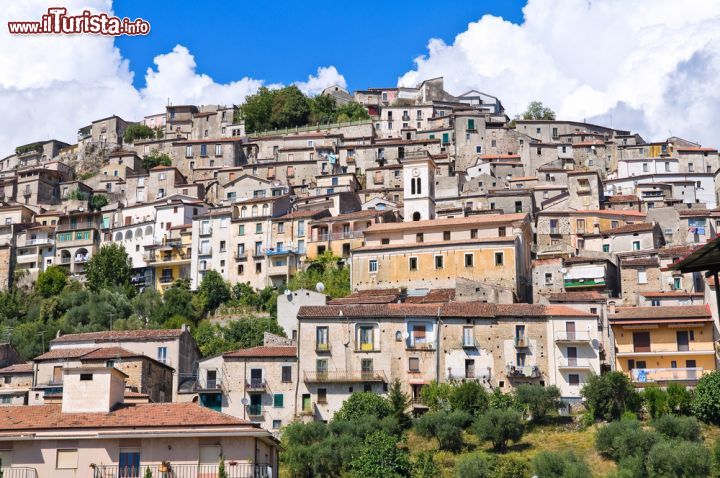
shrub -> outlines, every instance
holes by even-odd
[[[555,386],[551,386],[545,387],[540,385],[528,384],[522,384],[515,389],[515,402],[525,407],[531,415],[533,421],[538,422],[542,421],[549,413],[555,413],[560,405],[560,390]]]
[[[450,408],[450,397],[453,391],[453,387],[446,383],[441,383],[433,382],[428,385],[421,388],[421,398],[424,404],[432,411]]]
[[[449,398],[450,404],[453,410],[460,410],[468,413],[474,416],[479,416],[487,410],[489,401],[488,394],[482,386],[476,382],[472,381],[468,381],[453,388]]]
[[[581,394],[586,400],[586,405],[588,409],[592,410],[596,418],[607,420],[615,420],[621,417],[624,412],[629,411],[634,412],[639,410],[641,402],[639,396],[626,375],[620,372],[610,372],[600,376],[595,375],[590,377],[587,383],[582,389]]]
[[[596,435],[596,447],[599,453],[616,461],[618,461],[628,456],[641,456],[647,453],[653,445],[660,440],[659,436],[655,433],[646,431],[642,429],[640,422],[633,420],[623,420],[610,423],[600,428]]]
[[[685,441],[665,441],[657,444],[650,450],[646,462],[646,467],[649,478],[666,478],[707,477],[711,475],[712,463],[710,451],[703,445]]]
[[[641,394],[645,409],[651,418],[657,418],[669,412],[668,403],[668,397],[667,393],[656,385],[650,385],[643,390]]]
[[[528,471],[528,466],[523,462],[508,456],[502,456],[497,460],[493,469],[493,478],[526,478]]]
[[[133,143],[137,139],[155,138],[155,131],[147,125],[141,124],[130,124],[126,129],[123,136],[123,141],[126,143]]]
[[[412,474],[413,478],[435,478],[440,475],[440,469],[435,462],[433,454],[430,452],[420,452],[418,455],[416,460],[413,465],[413,472]]]
[[[652,426],[657,432],[666,437],[671,439],[675,438],[690,441],[701,441],[701,430],[700,425],[697,419],[693,417],[689,417],[668,415],[665,415],[652,421]]]
[[[572,452],[567,451],[565,452],[542,452],[535,456],[533,460],[533,466],[534,474],[540,477],[567,478],[586,478],[591,476],[590,469],[586,463]]]
[[[427,438],[438,438],[440,450],[459,451],[462,447],[462,430],[469,424],[471,419],[468,413],[461,411],[449,412],[442,411],[427,412],[415,422],[415,430],[421,435]]]
[[[39,273],[35,285],[36,290],[44,297],[50,297],[60,294],[68,282],[67,272],[59,266],[49,266],[43,271]]]
[[[668,407],[671,413],[686,415],[691,414],[691,409],[693,397],[693,392],[683,385],[676,383],[672,383],[667,386],[666,390],[668,397]]]
[[[473,425],[473,431],[481,441],[490,441],[496,451],[503,452],[507,449],[507,445],[509,441],[518,442],[521,438],[524,431],[524,427],[521,414],[514,410],[505,410],[491,409],[483,415],[478,418]]]
[[[455,478],[490,478],[495,476],[491,465],[487,457],[479,453],[473,453],[462,457],[457,463],[455,469]]]
[[[346,399],[341,407],[334,416],[333,421],[351,421],[360,419],[367,416],[373,416],[380,419],[389,416],[392,412],[389,402],[384,398],[372,392],[355,392]]]
[[[489,408],[498,409],[507,409],[515,407],[514,397],[511,393],[504,393],[497,388],[492,391],[494,392],[489,396]]]
[[[410,465],[407,452],[399,448],[397,438],[379,430],[368,436],[359,451],[350,464],[353,476],[360,478],[386,478],[405,477],[409,475]]]
[[[715,370],[710,373],[703,375],[696,385],[692,402],[692,411],[695,416],[706,423],[720,424],[720,370]]]

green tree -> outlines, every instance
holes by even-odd
[[[589,468],[586,462],[570,451],[560,452],[551,452],[547,451],[540,453],[533,458],[533,469],[536,476],[543,477],[566,478],[586,478],[592,476]]]
[[[669,412],[668,401],[668,394],[666,392],[656,385],[653,384],[644,388],[641,394],[645,410],[647,411],[651,418],[656,418]]]
[[[310,261],[306,269],[299,272],[289,280],[288,289],[295,290],[302,288],[314,290],[317,284],[321,282],[325,287],[324,293],[333,298],[345,297],[350,294],[350,281],[349,268],[344,266],[339,266],[341,258],[334,256],[330,252],[326,252],[315,259]]]
[[[144,156],[141,162],[143,169],[148,171],[155,167],[160,166],[172,166],[172,161],[170,156],[164,153],[160,153],[156,150],[153,150],[150,155]]]
[[[700,423],[695,417],[678,416],[668,415],[664,415],[650,422],[656,431],[665,437],[671,439],[679,439],[687,441],[699,441],[702,439]]]
[[[67,284],[68,278],[66,271],[62,268],[58,266],[49,266],[43,271],[39,273],[35,285],[36,290],[45,298],[60,294]]]
[[[524,462],[509,456],[501,456],[496,461],[493,469],[494,473],[493,478],[526,478],[528,471],[528,467]]]
[[[517,442],[521,439],[524,432],[524,426],[522,420],[522,416],[519,412],[510,409],[506,410],[491,409],[483,415],[479,417],[473,424],[472,429],[476,436],[482,441],[490,441],[497,452],[505,453],[509,441]]]
[[[526,111],[522,113],[522,120],[555,120],[556,118],[555,112],[551,109],[547,107],[545,107],[541,101],[531,101],[528,105]]]
[[[644,430],[639,421],[624,419],[620,421],[615,421],[599,428],[596,434],[596,448],[601,455],[611,458],[616,461],[633,456],[645,456],[649,451],[661,438],[658,434],[650,431]]]
[[[193,331],[193,336],[203,356],[212,356],[235,349],[234,343],[230,343],[225,340],[221,326],[213,324],[206,320],[202,320]]]
[[[396,418],[402,428],[407,428],[411,421],[409,416],[407,410],[411,403],[409,395],[403,391],[401,381],[396,378],[391,384],[388,395],[388,401],[392,410],[391,415]]]
[[[482,386],[476,382],[472,381],[467,381],[454,387],[449,398],[450,404],[453,410],[462,410],[474,416],[479,416],[487,410],[489,401],[488,394]]]
[[[211,270],[205,273],[198,289],[198,295],[201,300],[204,313],[211,313],[215,311],[218,306],[230,299],[230,287],[217,271]]]
[[[277,91],[273,99],[270,122],[276,128],[286,128],[304,125],[308,123],[310,111],[309,99],[295,86],[288,86]]]
[[[545,386],[530,384],[520,384],[515,391],[515,403],[526,408],[530,414],[534,422],[542,422],[548,414],[556,413],[560,405],[560,390],[555,386]]]
[[[687,415],[691,413],[693,394],[686,386],[676,383],[671,383],[667,386],[666,390],[668,397],[668,408],[671,413],[683,415]]]
[[[695,388],[692,404],[692,411],[695,416],[704,422],[718,425],[720,422],[720,370],[716,370],[702,376]]]
[[[467,412],[459,410],[451,412],[443,410],[426,412],[415,421],[415,429],[418,434],[427,438],[437,438],[440,449],[457,452],[461,449],[463,444],[462,435],[463,429],[469,425],[472,419],[471,415]]]
[[[132,274],[132,262],[125,249],[122,245],[115,243],[110,243],[102,246],[89,260],[86,267],[86,278],[88,287],[93,291],[97,291],[103,288],[115,285],[129,288]]]
[[[390,404],[388,400],[381,396],[372,392],[353,392],[343,403],[341,407],[335,414],[333,420],[336,421],[353,421],[363,419],[364,417],[371,416],[380,419],[390,416],[393,412]]]
[[[131,144],[137,139],[146,139],[155,137],[155,133],[153,129],[146,125],[137,123],[139,124],[132,124],[127,127],[123,135],[123,142]]]
[[[101,210],[105,206],[109,203],[107,196],[101,194],[93,195],[89,202],[90,210],[97,211]]]
[[[647,473],[649,478],[668,478],[707,477],[711,475],[712,467],[712,459],[710,451],[702,444],[684,441],[665,441],[656,444],[649,452],[646,462]]]
[[[285,332],[278,324],[276,320],[270,317],[257,317],[252,316],[242,319],[228,322],[226,326],[221,329],[225,342],[232,345],[232,349],[253,347],[262,345],[265,332],[269,332],[276,335],[285,336]]]
[[[411,468],[407,452],[398,447],[398,438],[381,431],[378,431],[368,436],[350,465],[353,477],[362,478],[397,478],[409,476]]]
[[[419,452],[412,467],[412,474],[413,478],[435,478],[441,475],[439,466],[435,462],[433,452]]]
[[[153,474],[152,471],[149,466],[147,466],[144,474],[144,478],[153,478]]]
[[[157,322],[162,323],[173,317],[181,316],[194,323],[198,320],[201,311],[197,310],[193,303],[193,295],[190,289],[189,281],[185,280],[179,280],[174,282],[172,286],[166,290],[162,297],[162,307],[157,310]]]
[[[278,90],[272,90],[265,87],[260,87],[256,94],[246,97],[245,102],[240,109],[245,122],[245,130],[249,133],[272,129],[271,117],[273,108],[274,98]]]
[[[218,470],[217,474],[217,478],[229,478],[228,474],[225,467],[225,460],[223,455],[222,454],[219,458]]]
[[[503,393],[499,388],[495,388],[489,397],[489,408],[498,409],[504,409],[515,408],[515,404],[514,395],[510,393]]]
[[[356,102],[350,102],[337,108],[336,113],[336,122],[342,122],[357,121],[370,119],[370,116],[366,109],[360,104]]]
[[[595,375],[591,376],[581,391],[582,396],[586,399],[586,406],[593,411],[595,418],[607,420],[618,420],[626,411],[636,412],[640,409],[641,400],[627,376],[621,372],[614,371],[599,376]]]
[[[492,464],[484,454],[478,453],[469,454],[463,455],[458,461],[455,468],[455,478],[494,478],[495,476]]]
[[[326,123],[335,122],[337,114],[336,112],[337,107],[335,98],[327,95],[318,95],[311,99],[310,100],[310,115],[309,120],[312,124],[319,123]]]
[[[433,382],[421,388],[421,400],[431,411],[444,410],[450,409],[450,398],[454,389],[450,384],[444,383]]]

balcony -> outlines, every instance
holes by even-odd
[[[278,249],[270,248],[266,248],[266,254],[269,256],[275,256],[284,255],[295,254],[297,253],[295,249],[282,247],[283,248],[276,248]]]
[[[68,224],[58,224],[56,227],[56,232],[86,230],[99,228],[98,224],[92,223],[72,223]]]
[[[248,391],[265,391],[267,386],[265,379],[259,379],[255,378],[255,379],[246,380],[246,387]]]
[[[382,371],[369,371],[365,372],[359,371],[335,371],[319,372],[304,372],[304,380],[309,383],[345,383],[368,382],[387,382],[386,374]]]
[[[541,374],[539,367],[535,366],[518,366],[514,364],[508,364],[506,367],[506,375],[508,378],[523,379],[530,379],[539,378]]]
[[[67,265],[71,264],[71,257],[61,257],[59,263],[63,265]]]
[[[26,240],[24,245],[27,246],[44,245],[48,245],[53,243],[53,240],[48,238],[41,238],[37,239],[30,239]]]
[[[584,370],[588,371],[592,370],[591,365],[586,361],[580,361],[577,359],[568,358],[559,360],[557,365],[558,369],[563,370]]]
[[[656,345],[649,347],[636,346],[632,351],[624,351],[616,353],[616,357],[624,357],[666,355],[670,356],[677,355],[683,356],[690,355],[715,355],[715,351],[711,348],[713,344],[708,344],[706,350],[679,350],[676,345],[672,350],[668,350],[669,346],[661,347]]]
[[[203,256],[212,255],[212,247],[206,247],[208,248],[198,250],[198,254],[199,256]]]
[[[411,120],[410,116],[408,115],[403,115],[402,117],[402,121],[406,121],[406,122]]]
[[[79,256],[75,256],[73,262],[77,264],[81,263],[85,263],[88,262],[89,258],[89,256],[87,255],[83,255]]]
[[[514,346],[517,348],[525,348],[529,347],[529,340],[527,337],[523,336],[518,336],[514,338]]]
[[[356,344],[355,352],[379,352],[380,348],[379,347],[375,347],[375,343],[358,343],[360,344]]]
[[[435,347],[434,343],[430,342],[416,343],[418,342],[408,342],[406,346],[406,350],[411,351],[434,351]]]
[[[195,391],[215,391],[222,390],[222,383],[220,377],[213,379],[198,380],[195,384]]]
[[[562,332],[556,332],[555,342],[560,343],[588,343],[592,341],[592,339],[589,332],[575,331],[576,332],[566,331]]]
[[[174,277],[171,275],[164,275],[159,278],[159,282],[162,284],[166,284],[173,283],[174,281]]]
[[[2,478],[38,478],[38,474],[35,468],[23,467],[4,467],[2,470]],[[129,476],[140,476],[138,475],[126,475]]]
[[[345,231],[347,232],[330,233],[326,233],[318,234],[310,238],[310,242],[326,242],[336,240],[345,240],[350,239],[363,238],[364,236],[363,231]]]
[[[214,478],[219,476],[217,464],[207,465],[174,465],[170,463],[155,465],[140,464],[138,468],[114,465],[96,465],[92,473],[92,478],[116,478],[120,477],[131,478],[149,477],[156,478]],[[225,468],[228,478],[270,478],[274,472],[269,465],[261,464],[238,463],[233,461],[226,460]],[[37,478],[37,473],[25,475],[8,475],[6,470],[4,478]]]
[[[234,256],[235,260],[238,261],[246,261],[248,257],[244,250],[241,252],[236,252],[236,254]]]
[[[201,230],[199,232],[199,236],[203,237],[212,235],[212,227],[208,227],[210,228],[201,228]]]
[[[548,232],[552,235],[559,235],[560,233],[560,232],[559,228],[555,227],[550,227],[550,232]]]
[[[262,405],[257,405],[249,404],[251,405],[247,405],[247,411],[249,416],[252,417],[260,417],[262,416],[264,412],[262,408]]]
[[[147,263],[153,263],[157,261],[157,257],[154,252],[150,253],[147,253],[143,255],[143,260]]]
[[[567,288],[596,287],[602,286],[605,287],[606,283],[604,278],[575,278],[571,279],[564,279],[564,287]]]
[[[476,348],[480,346],[479,343],[475,337],[463,337],[461,340],[461,347],[464,348]]]
[[[261,258],[265,256],[265,252],[262,248],[258,248],[253,251],[253,258]]]
[[[635,369],[631,370],[631,378],[632,382],[637,384],[648,383],[663,383],[677,381],[692,382],[696,381],[703,375],[704,369],[700,366],[695,368],[666,368],[644,369]]]
[[[315,349],[316,353],[328,353],[331,351],[331,347],[329,343],[316,343],[316,345]]]

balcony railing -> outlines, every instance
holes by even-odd
[[[170,463],[166,465],[146,465],[142,464],[136,467],[132,467],[112,465],[98,465],[93,468],[91,478],[144,478],[149,475],[153,478],[219,478],[218,464],[198,465],[174,465]],[[265,464],[258,464],[236,463],[232,461],[226,461],[225,470],[228,478],[269,478],[275,476],[271,467]],[[2,478],[34,478],[38,475],[6,475]]]
[[[174,282],[174,277],[172,276],[161,276],[159,280],[161,284],[165,284]]]
[[[539,367],[535,366],[520,366],[513,364],[508,364],[506,367],[506,373],[507,377],[512,378],[539,378],[541,374]]]
[[[211,236],[212,234],[212,229],[211,227],[209,228],[201,228],[199,234],[199,236]]]
[[[198,380],[195,385],[195,389],[199,391],[204,390],[222,390],[222,383],[220,377],[213,379]]]
[[[248,257],[245,251],[241,252],[236,252],[235,256],[234,256],[236,261],[243,261],[247,260],[247,256]]]
[[[263,412],[262,405],[257,405],[249,404],[251,405],[247,405],[247,411],[249,416],[254,417],[262,416]]]
[[[591,365],[587,361],[569,358],[565,359],[558,360],[558,368],[563,369],[592,369]]]
[[[525,348],[529,346],[529,340],[527,337],[523,336],[516,336],[514,339],[514,346],[518,348]]]
[[[555,340],[557,342],[587,342],[592,340],[589,332],[581,331],[577,331],[573,332],[569,331],[565,331],[563,332],[557,332]]]
[[[35,245],[39,245],[52,244],[53,242],[51,239],[47,238],[42,238],[40,239],[29,239],[25,241],[25,245],[28,246]]]
[[[644,369],[635,369],[631,370],[631,378],[634,383],[647,383],[677,381],[697,381],[703,374],[704,369],[701,367],[693,368],[666,368]]]
[[[265,390],[266,388],[266,381],[263,379],[249,379],[251,380],[246,380],[246,386],[248,390]]]
[[[463,337],[461,340],[461,346],[464,348],[475,348],[479,347],[479,343],[475,337]]]
[[[331,347],[329,343],[316,343],[316,348],[315,346],[316,353],[328,353],[331,351]]]
[[[76,223],[74,224],[58,224],[56,227],[56,231],[84,230],[93,229],[97,229],[99,226],[95,223]]]
[[[304,372],[304,380],[309,383],[342,383],[365,382],[387,382],[386,374],[382,371],[371,371],[367,372],[355,371],[335,371],[319,372]]]
[[[60,265],[61,264],[69,265],[72,262],[70,257],[61,257],[60,261]]]
[[[199,249],[199,250],[198,254],[201,256],[211,255],[212,253],[212,247],[208,247],[204,249]]]
[[[266,249],[266,253],[268,256],[279,255],[295,254],[297,253],[295,249],[293,248],[289,248],[284,247],[280,248],[272,249],[274,248],[268,248]]]
[[[2,478],[38,478],[38,474],[36,469],[27,467],[2,467]]]
[[[75,256],[74,261],[76,263],[84,263],[88,262],[89,258],[88,254],[83,256]]]
[[[364,236],[363,231],[347,231],[349,232],[328,233],[318,234],[311,238],[309,242],[325,242],[335,240],[345,240],[350,239],[361,238]]]

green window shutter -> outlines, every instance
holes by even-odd
[[[273,400],[273,404],[275,408],[281,408],[285,405],[283,405],[284,399],[284,395],[282,394],[274,394]]]
[[[448,144],[449,142],[449,133],[443,133],[442,138],[442,143],[444,144]]]
[[[429,139],[435,139],[435,135],[434,134],[430,134],[429,137]]]
[[[470,130],[475,130],[475,120],[473,119],[468,119],[467,122],[467,129]]]

